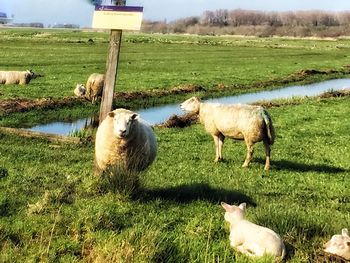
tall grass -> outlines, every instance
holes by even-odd
[[[140,172],[128,169],[122,165],[114,165],[109,167],[104,171],[99,172],[101,177],[101,186],[105,189],[112,192],[117,193],[123,196],[131,196],[137,194],[140,188]]]

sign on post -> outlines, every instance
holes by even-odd
[[[143,7],[127,6],[96,6],[93,17],[93,28],[109,29],[130,30],[140,30],[142,22],[143,12]]]
[[[100,5],[95,7],[93,19],[93,28],[111,29],[109,48],[106,66],[105,80],[101,103],[99,118],[99,123],[101,123],[112,109],[114,89],[116,81],[119,58],[122,30],[140,30],[141,27],[143,7],[130,7],[125,6],[125,0],[117,0],[115,5],[102,6]]]

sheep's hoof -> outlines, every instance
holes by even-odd
[[[217,163],[223,161],[223,158],[215,158],[214,162]]]
[[[248,168],[249,164],[244,163],[242,166],[244,168]]]
[[[265,166],[264,169],[265,171],[269,171],[270,166],[269,168],[269,166]]]

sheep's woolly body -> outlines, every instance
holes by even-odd
[[[141,171],[146,169],[155,159],[157,150],[157,145],[155,136],[152,128],[139,119],[134,121],[128,136],[124,138],[120,138],[115,135],[113,127],[114,118],[107,116],[105,120],[101,124],[96,132],[95,152],[95,156],[97,168],[103,171],[112,166],[121,166],[131,170]],[[113,111],[118,114],[130,114],[133,112],[123,109]]]
[[[98,98],[102,96],[103,88],[104,86],[105,76],[104,74],[94,73],[90,75],[86,83],[86,97],[94,103]]]
[[[229,105],[209,103],[202,103],[198,98],[194,97],[181,104],[181,106],[184,110],[199,114],[199,121],[204,125],[206,131],[213,136],[216,148],[216,161],[222,160],[222,148],[225,137],[240,140],[244,140],[247,146],[247,156],[243,166],[247,167],[252,159],[253,149],[253,145],[257,142],[263,141],[265,146],[266,156],[265,170],[268,170],[270,165],[270,147],[274,142],[275,134],[271,119],[267,111],[263,107],[243,104],[233,104]]]
[[[256,256],[260,257],[266,254],[272,255],[272,256],[284,258],[286,253],[284,245],[279,235],[270,229],[265,227],[260,226],[246,220],[242,220],[235,225],[231,226],[230,231],[230,243],[232,247],[237,248],[241,252],[252,256]]]
[[[32,72],[28,71],[0,71],[0,84],[17,84],[24,85],[29,83],[32,78],[34,78],[34,74]]]
[[[265,122],[263,117],[266,113],[263,107],[242,104],[232,105],[202,103],[200,104],[199,115],[200,121],[204,126],[207,132],[218,136],[221,132],[226,137],[243,140],[245,138],[252,142],[258,142],[264,140],[264,131],[261,130],[265,127]],[[270,140],[272,145],[274,140],[274,136],[271,136]]]

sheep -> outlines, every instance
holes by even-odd
[[[270,166],[270,146],[274,143],[275,137],[275,132],[270,115],[268,113],[263,107],[244,104],[234,104],[228,105],[209,103],[203,103],[198,97],[193,97],[180,104],[181,109],[185,111],[198,114],[200,122],[204,125],[206,131],[211,134],[214,140],[216,152],[215,163],[223,159],[222,152],[225,137],[226,137],[238,140],[244,140],[247,147],[247,153],[246,158],[243,164],[243,167],[248,167],[251,161],[253,154],[253,145],[257,142],[263,141],[265,148],[266,158],[264,170],[269,170]]]
[[[104,86],[105,76],[104,74],[94,73],[90,75],[86,83],[86,97],[93,103],[95,103],[96,102],[98,98],[102,97],[103,90]]]
[[[41,75],[37,75],[37,74],[30,70],[25,70],[27,71],[0,71],[0,84],[17,84],[24,85],[29,84],[30,80],[35,78]]]
[[[228,204],[224,202],[221,202],[222,207],[225,209],[225,213],[224,217],[226,221],[230,224],[230,245],[242,253],[251,256],[258,257],[262,256],[266,254],[282,259],[286,256],[286,251],[285,246],[280,236],[272,230],[268,228],[257,225],[249,221],[244,219],[244,215],[246,206],[246,203],[243,203],[238,206]]]
[[[155,135],[152,128],[134,112],[121,108],[110,112],[97,129],[95,144],[95,161],[98,171],[104,171],[112,167],[124,167],[126,170],[138,172],[145,170],[155,159],[157,152],[157,144]]]
[[[84,97],[86,93],[86,87],[85,89],[84,85],[80,84],[77,84],[75,89],[74,90],[74,94],[78,97]]]
[[[331,239],[324,246],[324,250],[325,252],[339,256],[345,259],[350,261],[350,237],[347,229],[345,228],[344,228],[341,235],[333,235]]]

